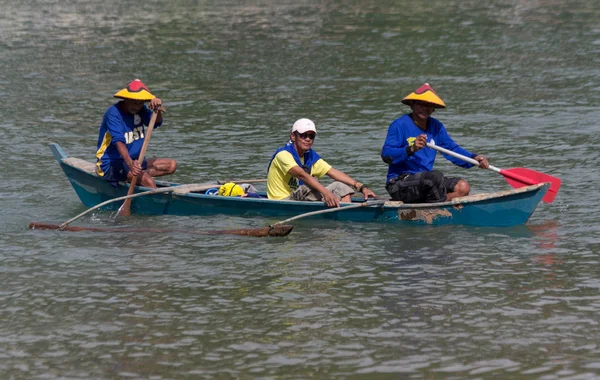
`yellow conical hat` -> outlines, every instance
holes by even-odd
[[[128,84],[127,87],[121,90],[114,95],[114,97],[126,99],[131,99],[138,100],[149,101],[155,98],[155,96],[151,94],[149,90],[139,79],[135,79],[135,80]]]
[[[433,104],[437,108],[446,108],[445,104],[442,100],[428,83],[426,83],[411,93],[402,100],[402,104],[403,103],[410,106],[410,101],[417,100]]]

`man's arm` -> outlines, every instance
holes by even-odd
[[[105,113],[103,123],[106,123],[108,133],[112,136],[112,140],[111,144],[115,146],[121,157],[130,169],[130,171],[134,177],[142,173],[141,165],[137,161],[133,161],[128,150],[124,133],[123,120],[120,114],[115,107],[112,107]]]
[[[305,171],[297,165],[289,169],[288,173],[302,181],[306,185],[312,189],[322,194],[324,202],[326,203],[328,207],[339,207],[339,201],[337,197],[329,190],[325,187],[316,179],[312,176],[305,172]]]
[[[164,108],[162,108],[162,101],[158,98],[154,98],[149,102],[148,106],[144,105],[140,112],[142,116],[144,124],[148,126],[154,109],[162,109],[164,112]],[[163,117],[162,112],[158,112],[157,119],[156,119],[154,128],[157,128],[161,126],[163,121]]]
[[[152,110],[157,109],[162,107],[162,102],[160,98],[154,97],[156,98],[152,99],[149,103],[149,107],[151,111]],[[156,120],[155,125],[159,126],[162,124],[163,118],[162,112],[159,112]]]
[[[407,160],[414,152],[404,139],[401,139],[400,134],[400,123],[397,119],[389,126],[385,142],[382,148],[381,157],[384,162],[389,165],[398,163]]]

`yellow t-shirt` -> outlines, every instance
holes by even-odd
[[[289,170],[295,166],[298,166],[291,153],[284,150],[278,153],[273,160],[269,169],[267,180],[267,195],[269,199],[282,199],[291,195],[293,191],[299,187],[299,183],[297,178],[289,174]],[[315,177],[320,178],[326,174],[330,170],[332,166],[322,159],[320,159],[313,164],[311,171],[311,175]],[[304,163],[303,158],[300,158],[302,163]]]

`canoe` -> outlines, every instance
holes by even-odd
[[[548,182],[535,185],[491,193],[476,194],[454,199],[448,202],[419,204],[405,204],[395,201],[388,201],[381,205],[369,207],[358,207],[342,211],[319,214],[309,217],[323,219],[357,222],[374,222],[411,225],[462,225],[485,226],[512,226],[526,223],[539,204],[549,188]],[[237,216],[255,216],[283,218],[326,209],[322,202],[303,202],[254,198],[229,197],[205,194],[206,190],[211,187],[219,187],[218,183],[198,185],[156,181],[158,188],[176,186],[180,191],[159,192],[132,199],[132,212],[153,215],[212,215],[219,214]],[[53,154],[82,203],[90,208],[108,200],[126,195],[129,188],[129,183],[119,183],[116,188],[105,181],[95,173],[95,163],[68,156],[58,144],[49,144]],[[116,210],[120,205],[119,201],[101,208]],[[135,190],[136,193],[152,190],[138,185]],[[362,202],[363,198],[355,198],[352,202]],[[352,205],[343,202],[342,207]]]

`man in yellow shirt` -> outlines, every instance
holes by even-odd
[[[267,180],[267,195],[269,199],[305,201],[322,201],[330,207],[339,207],[339,202],[350,202],[355,191],[362,192],[365,200],[376,195],[368,188],[341,171],[334,168],[330,165],[311,149],[317,132],[315,125],[311,120],[303,118],[296,121],[293,126],[290,135],[290,141],[284,146],[278,149],[273,156],[269,165]],[[335,181],[326,187],[321,184],[317,179],[322,177],[326,174]]]

